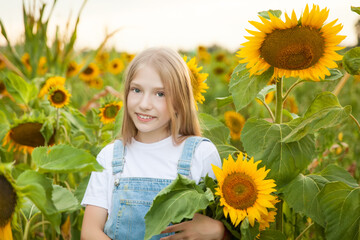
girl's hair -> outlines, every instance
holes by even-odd
[[[127,99],[130,89],[130,84],[138,72],[145,66],[152,67],[159,75],[164,86],[167,105],[170,115],[169,130],[173,138],[173,142],[177,144],[181,143],[188,136],[199,136],[201,135],[199,123],[193,95],[190,75],[191,73],[185,62],[176,51],[166,48],[150,48],[138,54],[129,65],[125,74],[124,112],[122,130],[122,136],[124,144],[130,143],[132,138],[136,136],[137,130],[127,110]]]

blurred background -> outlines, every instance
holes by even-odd
[[[245,40],[243,35],[248,35],[244,28],[254,29],[249,20],[258,21],[257,13],[271,9],[280,10],[289,14],[294,8],[298,16],[304,9],[307,3],[310,8],[314,2],[322,8],[327,7],[330,11],[329,20],[337,19],[344,27],[340,34],[348,36],[341,45],[346,46],[354,46],[357,42],[357,36],[355,32],[355,25],[359,18],[357,14],[350,11],[351,6],[360,5],[357,0],[338,1],[334,0],[320,0],[316,1],[260,0],[247,1],[233,0],[186,0],[178,1],[156,0],[149,1],[143,0],[126,1],[122,0],[88,0],[81,16],[75,48],[79,50],[95,48],[102,42],[106,34],[121,29],[106,44],[110,47],[114,47],[119,51],[138,52],[145,48],[153,46],[166,46],[181,50],[190,50],[199,45],[210,46],[215,44],[235,52]],[[22,0],[0,0],[0,18],[6,27],[10,40],[14,43],[21,41],[23,31]],[[49,39],[50,43],[58,25],[60,32],[64,31],[67,21],[73,27],[78,12],[83,2],[79,0],[58,0],[48,27]],[[37,1],[25,1],[26,5],[32,5],[36,2],[39,6],[39,2],[50,3],[54,2],[47,0]],[[5,39],[0,35],[0,45],[5,45]],[[50,11],[49,7],[45,11],[45,17]]]

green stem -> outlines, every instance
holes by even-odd
[[[299,81],[299,80],[297,81],[291,86],[290,87],[286,92],[283,97],[282,101],[284,102],[289,94],[295,86],[296,86],[301,83],[305,81],[306,80],[301,80]]]
[[[359,129],[360,132],[360,125],[356,118],[351,114],[350,115],[350,116],[354,121],[358,127]]]
[[[275,118],[275,122],[279,124],[282,123],[282,119],[283,103],[283,98],[282,94],[283,88],[283,78],[278,78],[276,82],[276,103]]]
[[[268,104],[266,104],[266,102],[261,99],[259,99],[263,104],[269,113],[271,117],[273,122],[275,121],[275,115],[274,117],[273,113],[270,108]]]
[[[55,135],[55,139],[56,143],[58,143],[59,129],[60,112],[60,108],[57,108],[56,113],[57,114],[56,117],[56,127],[55,132],[56,130]]]
[[[283,232],[283,221],[282,223],[283,217],[283,200],[280,199],[280,200],[276,205],[275,207],[277,208],[276,221],[276,229],[282,232]]]
[[[314,222],[313,222],[307,226],[299,235],[295,240],[300,240],[301,238],[308,229],[312,226],[313,226]]]

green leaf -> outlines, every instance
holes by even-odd
[[[329,69],[329,70],[331,74],[329,76],[325,76],[325,79],[322,81],[334,81],[339,79],[344,76],[343,75],[343,74],[340,70],[336,69]]]
[[[260,232],[260,238],[258,239],[265,240],[286,240],[286,237],[281,231],[273,229],[268,229]]]
[[[287,143],[283,143],[283,138],[287,136],[295,127],[293,124],[274,124],[264,120],[248,119],[242,131],[242,141],[245,149],[249,156],[253,156],[255,160],[262,160],[261,165],[265,165],[267,169],[271,169],[268,176],[276,180],[276,184],[280,186],[288,183],[307,167],[312,160],[315,154],[315,146],[313,136],[311,135],[306,136],[299,141]]]
[[[0,110],[0,140],[2,140],[4,138],[10,127],[10,125],[4,112]]]
[[[24,79],[17,75],[11,72],[9,72],[7,76],[4,80],[4,82],[6,89],[15,99],[15,100],[19,102],[27,105],[31,99],[35,98],[37,94],[37,89],[35,85],[27,83]]]
[[[60,232],[61,215],[57,213],[57,210],[52,200],[53,188],[51,180],[47,178],[42,174],[31,170],[27,170],[21,174],[17,177],[16,184],[20,187],[20,191],[34,203],[48,219],[52,224],[52,225],[59,234]]]
[[[49,121],[45,121],[42,126],[41,130],[40,131],[45,140],[46,143],[49,143],[49,139],[50,140],[53,135],[54,137],[54,129],[52,125]]]
[[[359,75],[360,73],[360,47],[356,47],[349,50],[344,54],[342,62],[345,69],[349,74],[354,75]]]
[[[321,210],[317,200],[317,196],[323,187],[328,181],[324,178],[320,176],[315,175],[311,175],[305,176],[302,174],[300,174],[288,184],[280,191],[284,193],[284,198],[288,205],[292,208],[298,213],[302,213],[311,218],[320,225],[324,227],[325,224]]]
[[[229,155],[233,155],[231,156],[235,157],[235,154],[240,152],[241,151],[234,146],[229,144],[217,144],[216,146],[220,156],[222,162],[225,157],[227,159]]]
[[[347,239],[356,240],[360,237],[359,233],[360,225],[360,187],[354,188],[350,187],[344,183],[340,182],[333,182],[325,185],[319,195],[319,202],[325,217],[326,225],[325,231],[326,239],[332,240],[343,239]]]
[[[263,17],[269,20],[270,20],[269,13],[269,12],[274,16],[279,18],[281,16],[282,12],[281,10],[273,10],[269,9],[271,10],[259,12],[258,14]]]
[[[58,185],[53,185],[54,191],[53,189],[52,199],[58,212],[60,213],[65,212],[72,212],[79,209],[80,205],[78,201],[73,194],[68,190]]]
[[[96,138],[93,131],[89,126],[88,128],[88,123],[85,116],[78,110],[74,108],[70,108],[69,106],[69,112],[65,111],[62,111],[62,113],[66,119],[70,122],[72,126],[80,132],[80,133],[85,135],[89,141],[94,142],[96,141]],[[73,129],[72,129],[73,131],[75,130]]]
[[[256,98],[257,98],[263,101],[264,102],[265,102],[265,98],[267,94],[276,90],[276,85],[269,85],[265,86],[257,95]]]
[[[355,188],[360,186],[359,185],[356,181],[350,174],[350,173],[343,168],[339,166],[331,164],[332,165],[329,165],[324,169],[320,172],[320,175],[327,179],[327,180],[331,182],[338,181],[342,182],[350,186]]]
[[[32,153],[32,158],[34,162],[40,170],[40,171],[45,172],[70,173],[71,172],[84,172],[99,171],[103,169],[98,163],[93,155],[81,149],[76,148],[68,145],[56,145],[52,147],[39,147],[34,149]]]
[[[196,185],[195,181],[189,179],[179,174],[178,176],[172,183],[162,190],[159,193],[155,198],[151,207],[145,216],[146,231],[144,240],[149,239],[153,236],[158,234],[168,226],[172,222],[179,222],[185,218],[192,218],[197,211],[205,209],[214,198],[210,188],[205,192],[198,186]]]
[[[360,15],[360,7],[355,7],[351,6],[351,11],[355,12]]]
[[[339,124],[343,121],[348,118],[351,112],[351,106],[342,107],[339,102],[336,96],[330,92],[323,92],[318,94],[306,112],[303,118],[297,119],[298,126],[291,131],[282,141],[287,143],[300,140],[300,139],[309,134],[312,134],[323,128],[327,128],[335,126]]]
[[[215,144],[222,144],[227,143],[229,137],[230,131],[224,124],[210,115],[204,113],[200,113],[199,116],[201,127],[204,136],[208,138]]]
[[[231,103],[233,103],[233,97],[230,95],[231,96],[223,97],[216,98],[217,107],[220,108],[227,105]]]
[[[240,227],[241,233],[241,239],[244,240],[252,240],[256,239],[257,234],[258,236],[259,231],[259,227],[257,221],[256,224],[255,223],[254,227],[251,227],[249,223],[247,216],[241,223]]]
[[[237,111],[241,110],[243,108],[256,98],[257,94],[265,87],[273,74],[273,68],[268,69],[267,71],[260,75],[254,75],[250,76],[247,67],[246,69],[246,64],[239,64],[234,70],[231,76],[229,87],[229,91],[232,95],[235,106]]]

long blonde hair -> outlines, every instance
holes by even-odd
[[[186,64],[179,54],[175,51],[167,48],[150,48],[138,54],[129,65],[125,74],[124,110],[122,129],[122,136],[124,144],[130,143],[132,138],[136,136],[137,130],[127,110],[127,99],[130,89],[130,84],[139,70],[146,66],[152,67],[159,75],[164,86],[167,105],[170,115],[169,130],[171,133],[174,143],[177,144],[181,143],[188,136],[200,136],[201,134],[193,94],[190,75],[190,71]]]

